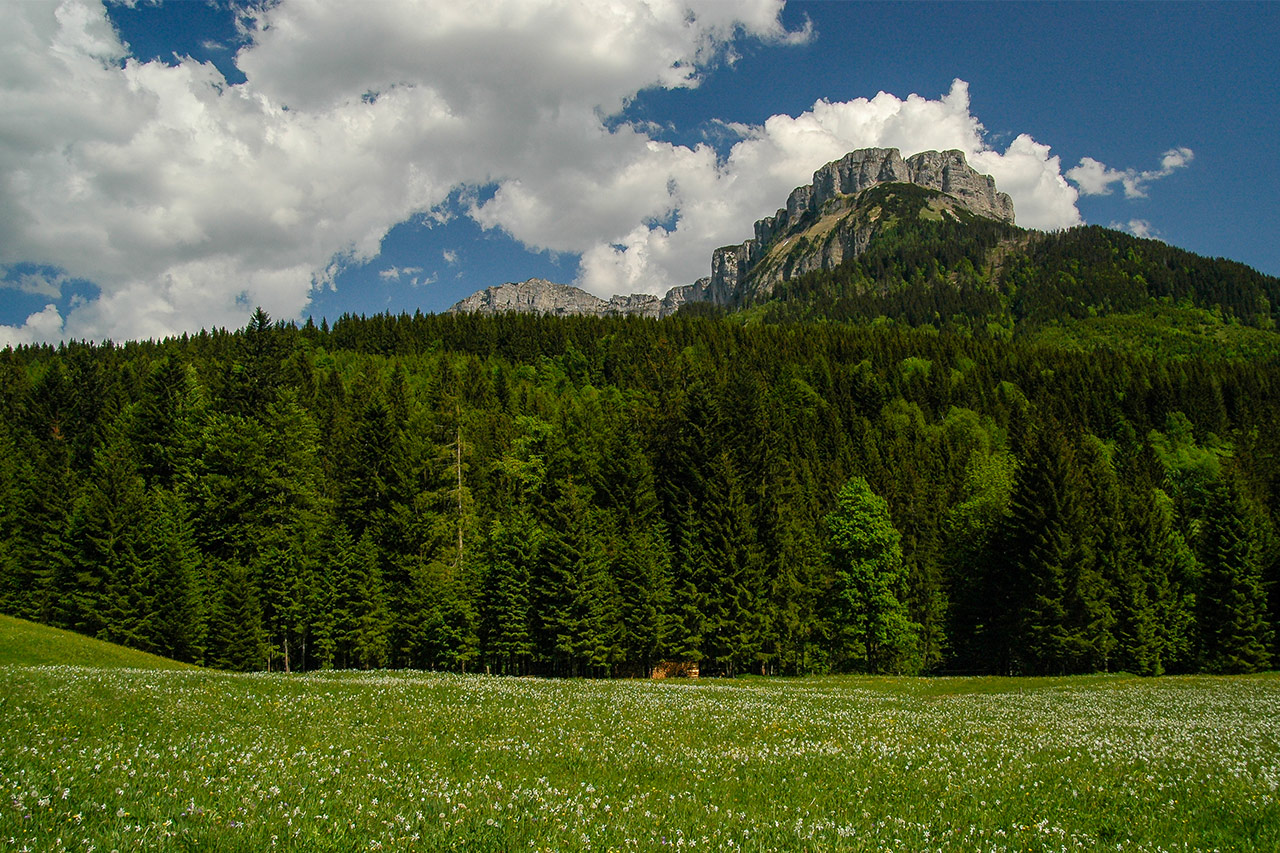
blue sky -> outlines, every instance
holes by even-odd
[[[960,148],[1014,198],[1019,224],[1052,229],[1082,222],[1111,225],[1280,275],[1280,47],[1280,3],[895,3],[637,0],[610,8],[561,0],[510,0],[317,4],[287,0],[265,7],[201,2],[117,3],[6,2],[9,25],[0,37],[0,344],[65,338],[152,337],[211,326],[238,327],[258,303],[280,318],[443,309],[478,288],[537,275],[602,294],[662,290],[706,274],[712,248],[742,239],[819,166],[855,147]]]

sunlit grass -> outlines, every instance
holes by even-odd
[[[71,632],[46,626],[0,614],[0,664],[35,665],[72,665],[113,668],[120,667],[144,669],[195,669],[190,665],[105,642]]]
[[[402,673],[265,675],[0,666],[0,850],[368,850],[372,849],[573,850],[674,847],[767,850],[1271,850],[1280,849],[1280,678],[879,679],[736,680],[732,682],[558,681]]]

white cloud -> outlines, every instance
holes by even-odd
[[[710,249],[750,237],[754,221],[777,210],[793,187],[809,183],[816,168],[854,149],[864,147],[897,147],[906,155],[929,149],[963,151],[974,167],[995,177],[998,187],[1012,196],[1019,224],[1040,229],[1069,227],[1081,221],[1076,205],[1077,192],[1062,178],[1059,159],[1047,147],[1022,134],[1001,152],[987,144],[981,123],[969,110],[968,84],[956,79],[949,92],[936,101],[913,94],[904,99],[885,93],[846,102],[819,101],[801,116],[774,115],[759,127],[729,126],[744,138],[733,146],[725,162],[717,163],[710,148],[686,149],[647,141],[645,151],[635,153],[633,163],[646,164],[634,173],[614,172],[594,181],[570,163],[561,175],[533,188],[526,182],[518,188],[519,203],[508,203],[502,192],[478,212],[482,222],[500,225],[530,245],[584,252],[577,284],[600,294],[639,291],[659,292],[709,273]],[[615,221],[626,226],[588,244],[556,245],[547,236],[549,211],[572,206],[582,221]],[[679,212],[676,229],[638,226],[634,223],[663,218],[672,211]],[[581,209],[574,197],[593,198],[596,210]],[[633,205],[626,215],[606,208],[613,203]],[[591,194],[579,188],[591,183]]]
[[[1067,171],[1066,177],[1077,184],[1084,195],[1110,195],[1114,184],[1121,184],[1127,198],[1143,198],[1147,196],[1147,183],[1166,177],[1177,170],[1188,166],[1194,158],[1194,151],[1185,147],[1179,147],[1165,152],[1162,156],[1160,169],[1140,171],[1132,168],[1123,171],[1112,169],[1093,158],[1084,157],[1077,166]]]
[[[1140,219],[1131,219],[1126,223],[1114,222],[1110,223],[1109,228],[1116,230],[1124,231],[1140,238],[1149,239],[1161,239],[1160,234],[1149,221]]]
[[[56,299],[61,296],[63,287],[69,282],[68,276],[56,273],[51,274],[38,271],[36,272],[24,272],[6,279],[0,280],[0,288],[12,288],[28,294],[43,296]]]
[[[29,315],[23,326],[14,326],[0,325],[0,347],[14,346],[56,340],[62,336],[63,320],[55,305],[49,303],[41,311]]]
[[[0,267],[34,263],[98,285],[101,295],[61,314],[41,312],[21,327],[0,329],[0,342],[37,334],[89,338],[158,336],[203,326],[240,326],[254,304],[283,319],[302,315],[316,287],[330,286],[343,265],[370,262],[390,228],[403,221],[447,222],[450,197],[473,198],[462,205],[484,227],[502,229],[532,248],[582,254],[578,283],[600,293],[663,289],[707,274],[711,248],[749,237],[754,220],[771,212],[820,165],[857,147],[958,148],[1013,196],[1021,225],[1057,227],[1077,223],[1076,196],[1047,147],[1023,135],[1002,151],[989,146],[961,80],[939,99],[882,94],[845,102],[819,101],[800,116],[775,115],[760,126],[723,125],[739,138],[723,161],[709,145],[686,147],[657,141],[648,127],[605,122],[647,86],[693,87],[744,38],[785,45],[813,38],[811,27],[788,33],[779,22],[782,0],[618,0],[610,4],[559,0],[482,0],[356,4],[286,0],[241,11],[245,42],[235,59],[247,82],[229,85],[214,66],[185,59],[174,65],[131,60],[97,0],[66,0],[58,4],[12,3],[0,41],[0,117]],[[481,204],[474,188],[494,185],[497,193]],[[398,271],[421,285],[431,279]]]
[[[442,251],[442,257],[445,262],[450,265],[455,265],[458,261],[458,255],[456,251],[447,249]]]
[[[379,271],[378,276],[385,280],[392,280],[397,281],[404,277],[412,278],[423,271],[422,267],[411,266],[402,268],[393,266]]]
[[[1067,172],[1066,176],[1078,185],[1082,194],[1087,195],[1103,195],[1110,194],[1112,184],[1123,181],[1126,173],[1110,169],[1102,163],[1091,157],[1083,157],[1078,165]]]
[[[779,43],[805,38],[779,25],[780,0],[727,4],[713,0],[624,0],[609,4],[548,0],[351,4],[288,0],[242,11],[246,42],[235,58],[247,82],[230,86],[214,66],[184,59],[173,65],[129,59],[99,0],[12,4],[0,42],[0,111],[5,125],[0,157],[0,268],[30,262],[99,284],[100,298],[68,312],[62,334],[92,338],[160,335],[207,325],[239,326],[256,303],[279,317],[300,317],[314,286],[328,285],[342,264],[368,262],[391,227],[420,213],[440,222],[439,206],[459,187],[532,180],[570,157],[589,165],[593,176],[605,174],[644,141],[633,133],[610,134],[600,123],[644,87],[695,87],[708,67],[727,58],[735,39],[756,38]]]

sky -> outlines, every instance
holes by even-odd
[[[241,328],[257,305],[279,320],[336,319],[344,313],[440,311],[479,288],[538,276],[600,294],[663,291],[708,275],[713,248],[742,241],[820,166],[856,148],[958,149],[1014,199],[1018,225],[1055,230],[1083,223],[1109,226],[1280,274],[1280,3],[896,3],[692,0],[440,0],[104,3],[99,0],[0,0],[6,25],[0,33],[0,344],[153,338],[217,327]]]

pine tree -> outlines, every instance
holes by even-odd
[[[23,456],[16,464],[17,490],[20,496],[11,511],[12,566],[4,601],[6,612],[26,619],[61,625],[62,618],[55,613],[62,607],[54,587],[65,587],[65,578],[75,571],[67,531],[79,488],[78,479],[72,467],[72,448],[65,426],[70,416],[70,390],[61,361],[55,361],[32,389],[25,412],[25,435],[15,434],[15,448]]]
[[[50,613],[54,623],[114,642],[152,651],[158,631],[148,600],[155,582],[145,570],[141,535],[149,513],[146,492],[130,446],[117,426],[95,456],[91,479],[77,501],[68,530],[71,559],[54,577]]]
[[[1007,637],[1002,632],[1013,609],[1014,580],[1008,570],[1012,563],[1002,551],[1003,536],[1014,479],[1015,464],[1013,456],[1006,451],[992,451],[988,445],[972,451],[966,463],[962,499],[950,511],[943,528],[948,547],[945,564],[952,602],[948,632],[956,664],[969,671],[1009,672]]]
[[[493,519],[485,543],[485,565],[487,569],[483,581],[481,620],[481,644],[485,657],[499,673],[516,675],[526,673],[534,648],[531,632],[532,606],[530,585],[531,567],[537,559],[544,534],[527,512],[518,510]]]
[[[764,638],[765,652],[776,671],[797,675],[811,670],[811,657],[815,640],[820,631],[817,621],[817,599],[824,584],[822,551],[808,498],[813,486],[802,486],[800,465],[791,461],[780,447],[764,449],[761,484],[753,504],[759,508],[758,532],[767,590],[768,630]]]
[[[266,664],[266,645],[262,628],[262,611],[248,571],[244,567],[232,562],[220,562],[214,566],[211,575],[214,598],[209,617],[207,664],[224,669],[243,671],[263,669]]]
[[[142,397],[131,409],[129,436],[139,461],[139,469],[148,483],[163,488],[172,488],[180,470],[187,464],[186,457],[196,436],[199,397],[192,378],[178,358],[165,358],[153,368],[144,383]]]
[[[1097,650],[1099,626],[1108,622],[1106,601],[1100,598],[1100,580],[1089,549],[1091,537],[1081,505],[1083,486],[1074,451],[1057,426],[1051,423],[1036,430],[1029,440],[1015,482],[1005,543],[1010,558],[1013,608],[1007,638],[1009,658],[1014,671],[1045,674],[1090,671],[1099,665]]]
[[[370,534],[367,530],[356,545],[353,564],[355,597],[349,604],[354,620],[354,634],[352,638],[352,652],[356,663],[363,669],[381,668],[387,666],[391,652],[391,619],[387,605],[387,596],[379,563],[378,550]]]
[[[305,590],[305,612],[307,616],[307,635],[310,647],[309,651],[304,651],[304,667],[312,665],[325,670],[333,669],[338,661],[341,625],[340,621],[338,587],[338,570],[336,562],[339,533],[345,534],[348,549],[350,545],[349,534],[335,524],[335,530],[326,544],[328,559],[315,567]]]
[[[706,596],[707,621],[704,650],[728,676],[760,665],[766,629],[764,607],[767,601],[762,562],[750,509],[736,469],[726,452],[722,452],[713,461],[707,477],[705,512],[705,546],[706,574],[700,587]]]
[[[206,629],[206,614],[202,601],[200,556],[195,544],[186,509],[178,495],[172,491],[154,490],[149,494],[142,538],[142,554],[145,576],[151,579],[152,587],[145,603],[152,615],[153,631],[151,642],[158,654],[181,661],[199,662],[203,660]]]
[[[619,642],[622,658],[638,671],[648,675],[654,665],[667,657],[674,628],[672,558],[656,492],[652,467],[632,435],[615,443],[613,452],[605,453],[601,463],[604,468],[603,485],[609,492],[601,516],[616,519],[606,547],[612,580],[618,594],[619,618]]]
[[[1249,522],[1245,500],[1233,476],[1229,474],[1210,493],[1201,539],[1201,557],[1204,567],[1198,614],[1202,665],[1210,672],[1241,673],[1265,669],[1269,663],[1270,626],[1266,622],[1266,604],[1256,546]]]
[[[1153,675],[1161,671],[1187,672],[1194,668],[1197,643],[1195,620],[1196,603],[1195,591],[1200,581],[1200,567],[1193,552],[1184,539],[1174,516],[1173,502],[1162,489],[1153,489],[1145,501],[1136,494],[1132,501],[1129,526],[1134,542],[1135,560],[1139,567],[1139,575],[1146,586],[1146,598],[1152,610],[1158,653]]]
[[[28,592],[22,588],[23,583],[19,570],[17,555],[19,550],[18,535],[21,503],[23,499],[22,485],[24,479],[21,472],[23,464],[12,436],[12,428],[7,420],[0,418],[0,613],[16,613]]]
[[[685,502],[679,517],[678,532],[673,555],[673,621],[669,649],[671,660],[700,663],[706,656],[706,636],[708,631],[707,600],[709,595],[702,586],[711,576],[706,548],[703,523],[690,502]]]
[[[595,524],[595,513],[585,489],[570,479],[556,482],[557,497],[550,508],[547,539],[541,551],[536,604],[539,622],[544,636],[542,652],[552,660],[557,671],[575,676],[605,672],[619,660],[617,593],[608,570],[607,558]]]

